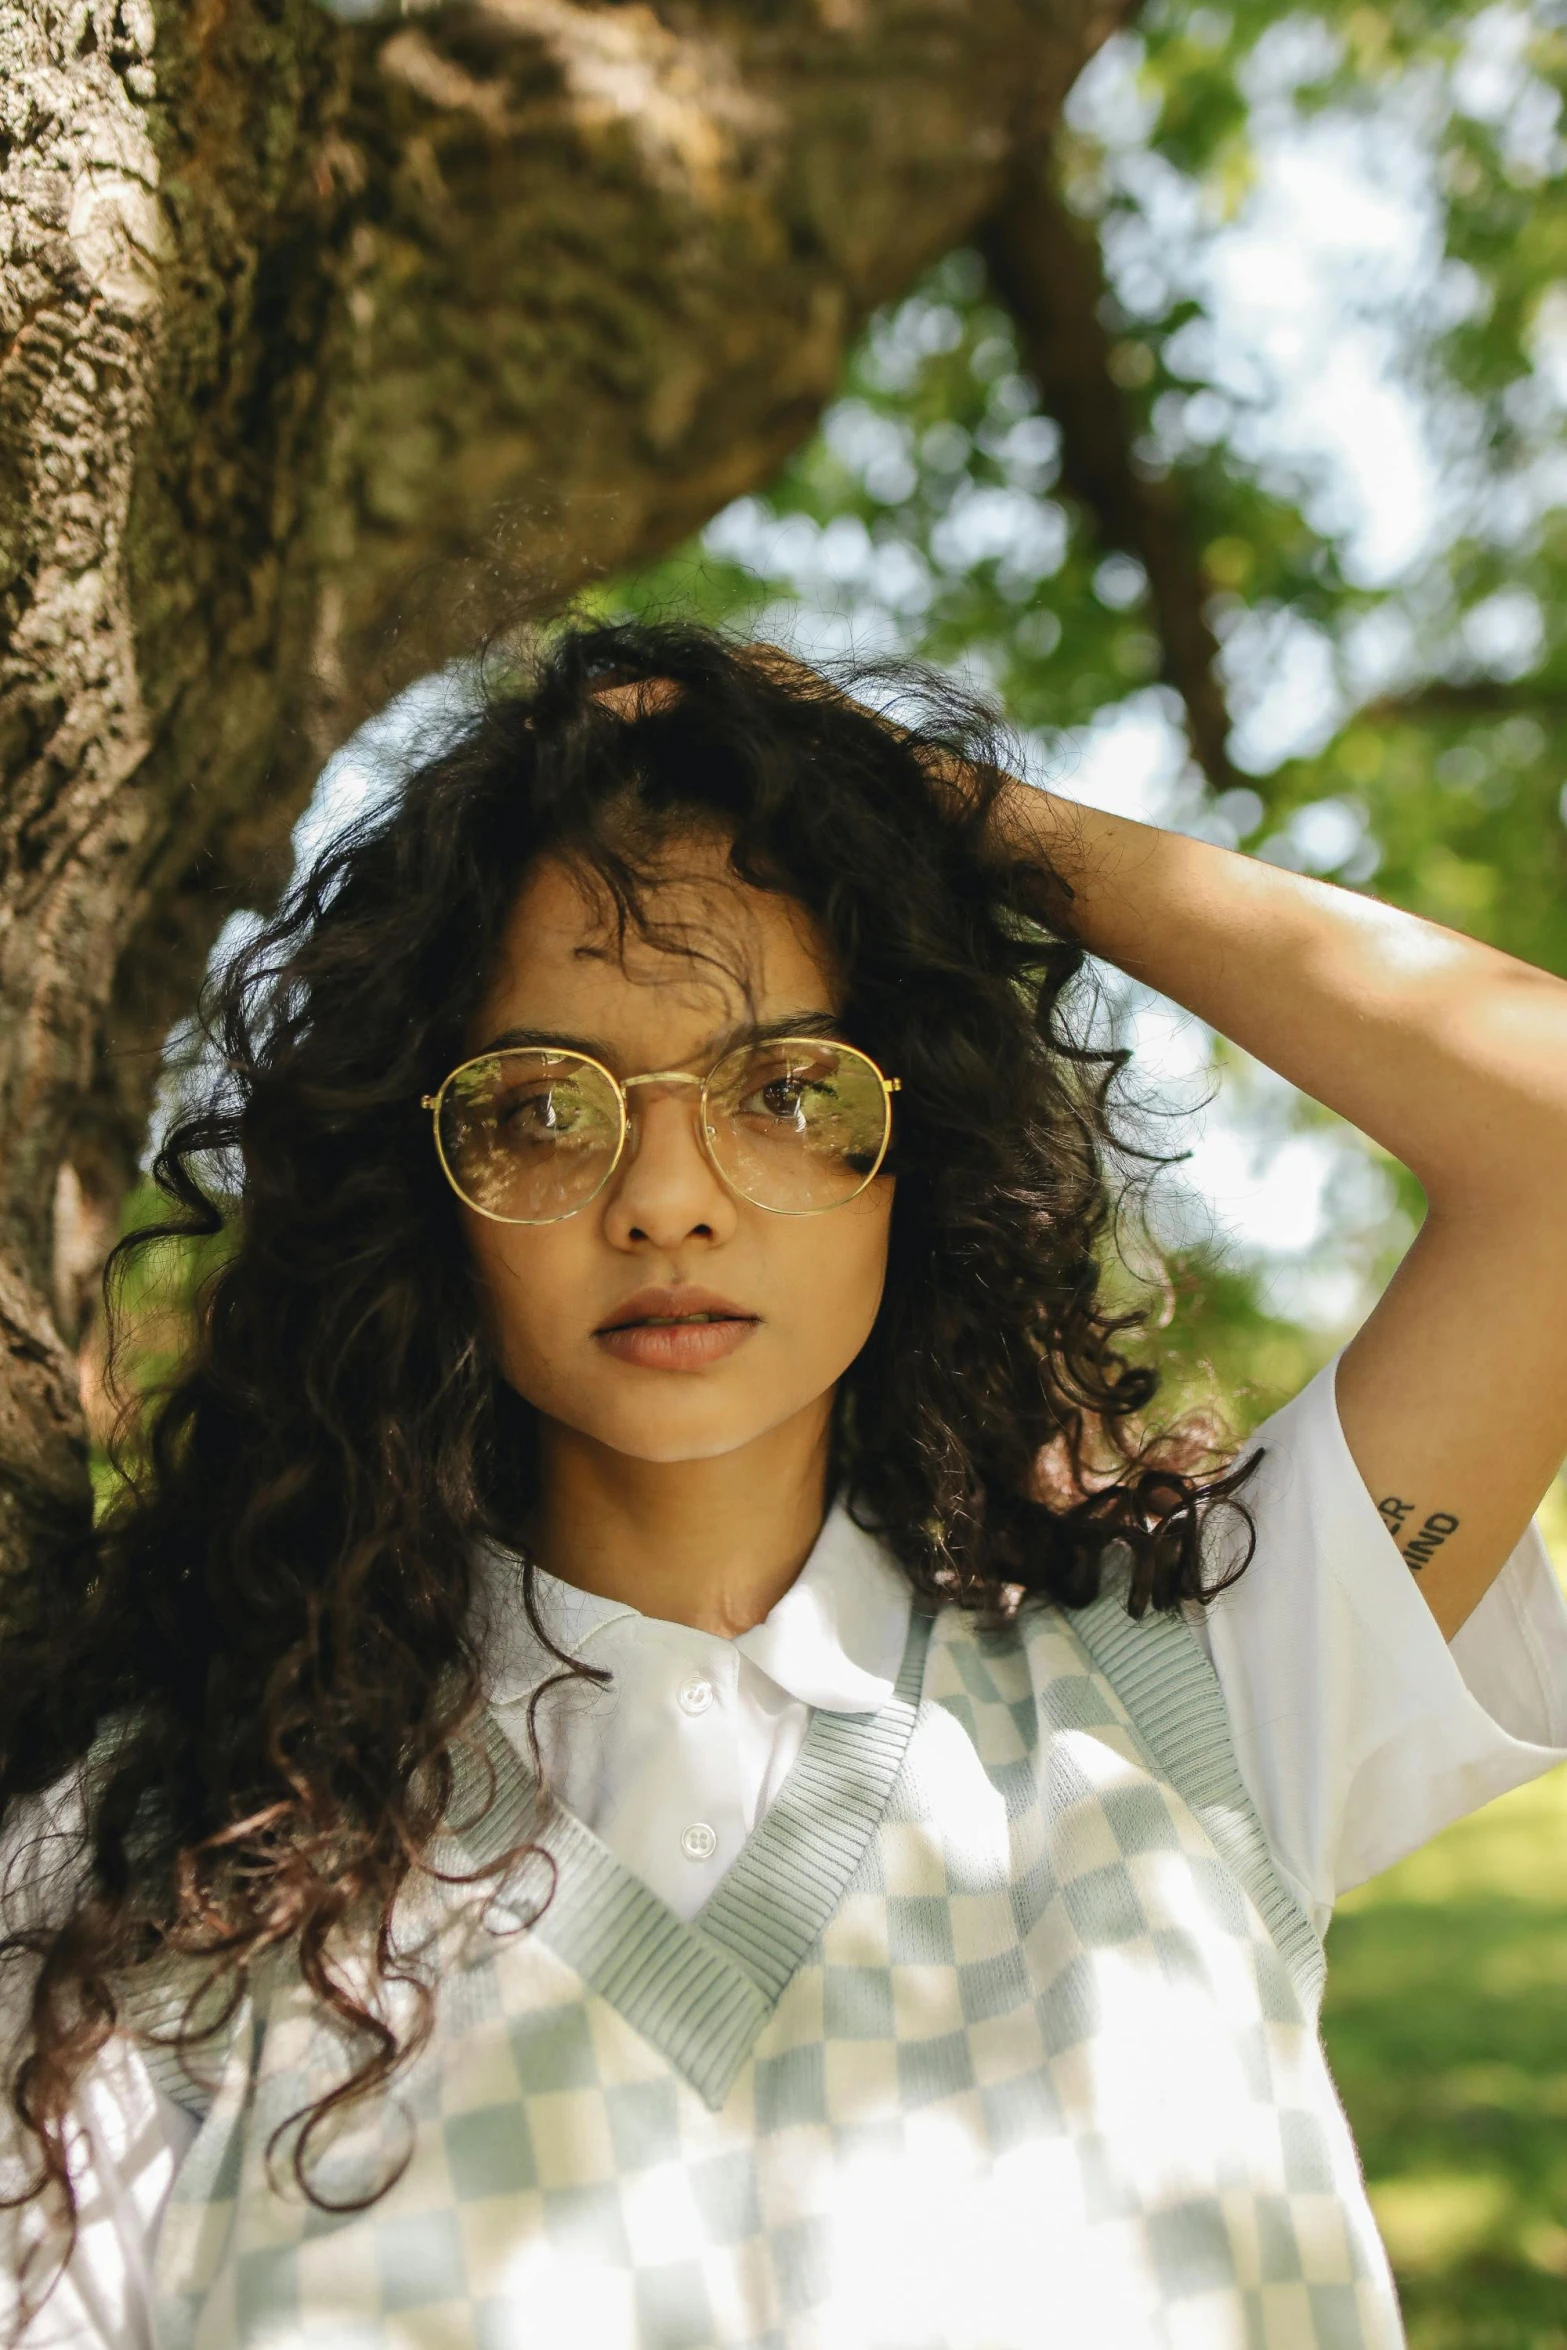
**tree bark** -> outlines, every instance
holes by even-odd
[[[267,897],[285,872],[289,831],[324,757],[364,714],[490,614],[664,552],[808,436],[865,316],[986,217],[1017,156],[1043,136],[1075,71],[1122,14],[1122,0],[492,0],[339,23],[313,0],[0,0],[0,1342],[0,1566],[82,1524],[88,1493],[73,1347],[145,1124],[164,1034],[189,1005],[224,916]]]

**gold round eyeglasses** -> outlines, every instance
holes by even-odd
[[[867,1055],[834,1039],[785,1037],[741,1044],[723,1055],[704,1078],[679,1070],[653,1071],[620,1081],[594,1057],[553,1047],[508,1047],[476,1056],[451,1071],[435,1094],[425,1096],[441,1166],[455,1193],[475,1212],[497,1222],[538,1226],[565,1219],[588,1205],[606,1186],[623,1156],[630,1127],[630,1093],[646,1086],[699,1088],[698,1129],[702,1147],[719,1177],[735,1195],[774,1214],[812,1215],[846,1204],[868,1187],[884,1162],[891,1135],[891,1094],[901,1089]]]

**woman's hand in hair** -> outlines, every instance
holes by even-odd
[[[672,679],[661,677],[650,677],[609,684],[595,691],[591,698],[625,721],[635,723],[667,707],[677,698],[680,690]]]
[[[1372,1496],[1446,1636],[1463,1623],[1512,1551],[1567,1453],[1567,982],[1471,939],[1357,892],[1012,783],[1000,806],[1008,839],[1071,886],[1070,930],[1086,947],[1182,1005],[1372,1137],[1416,1175],[1429,1203],[1425,1223],[1384,1295],[1343,1356],[1337,1388],[1343,1431]]]

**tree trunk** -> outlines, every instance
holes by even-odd
[[[311,0],[0,0],[0,607],[5,644],[0,680],[0,1565],[82,1522],[88,1495],[74,1347],[146,1119],[163,1036],[192,1000],[210,943],[228,912],[264,900],[285,871],[288,833],[324,757],[371,705],[447,652],[497,599],[550,592],[664,552],[808,436],[864,317],[978,224],[1119,12],[1119,0],[489,1],[344,24]]]

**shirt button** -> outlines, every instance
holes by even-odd
[[[714,1691],[712,1682],[699,1674],[693,1674],[679,1687],[678,1702],[682,1710],[689,1715],[697,1715],[706,1711],[713,1701]]]
[[[697,1821],[687,1826],[680,1837],[681,1847],[686,1856],[695,1861],[708,1860],[716,1850],[717,1838],[714,1829],[707,1822]]]

